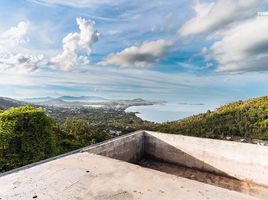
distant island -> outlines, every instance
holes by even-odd
[[[177,104],[181,105],[205,105],[202,103],[192,103],[191,103],[182,102]]]

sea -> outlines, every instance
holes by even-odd
[[[186,117],[201,113],[205,113],[209,110],[214,110],[217,106],[208,105],[204,104],[194,104],[182,103],[178,103],[174,102],[176,103],[154,104],[156,105],[135,106],[130,107],[126,109],[126,112],[135,112],[137,116],[144,120],[161,123],[162,122],[172,121],[182,119]]]

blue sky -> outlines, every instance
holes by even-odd
[[[268,30],[267,1],[261,0],[218,0],[210,1],[168,0],[136,1],[118,0],[72,0],[68,1],[60,0],[0,0],[0,95],[18,98],[46,96],[75,95],[96,95],[114,99],[135,98],[157,99],[180,102],[201,103],[207,102],[208,105],[220,105],[226,102],[268,94]]]

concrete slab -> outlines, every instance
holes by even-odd
[[[0,200],[7,200],[37,199],[46,200],[78,200],[101,199],[113,200],[128,199],[165,199],[169,200],[173,199],[190,200],[213,200],[217,199],[226,200],[250,200],[257,199],[246,195],[218,187],[179,177],[125,162],[93,154],[86,152],[70,155],[23,170],[0,177]]]

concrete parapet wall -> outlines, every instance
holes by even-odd
[[[144,150],[145,156],[153,157],[164,161],[210,172],[233,177],[241,180],[250,181],[268,186],[268,148],[264,146],[227,141],[200,138],[178,135],[166,134],[147,131],[144,135]]]
[[[83,152],[101,155],[120,160],[134,163],[145,157],[152,157],[167,162],[192,168],[227,176],[241,180],[257,183],[268,187],[268,147],[250,144],[247,144],[235,142],[200,138],[178,135],[167,134],[147,131],[137,131],[123,136],[84,148],[75,151],[42,161],[25,166],[2,174],[0,174],[0,177],[29,168],[59,159],[62,159],[67,156]]]
[[[144,148],[143,141],[144,133],[143,131],[139,131],[131,134],[127,134],[127,135],[116,138],[112,140],[107,141],[100,144],[95,145],[84,148],[82,151],[100,155],[120,160],[134,163],[139,160],[143,157],[144,151],[143,146]]]
[[[128,162],[134,163],[142,158],[144,154],[144,147],[143,143],[144,131],[138,131],[131,133],[121,136],[96,144],[80,149],[79,149],[60,155],[37,162],[18,168],[2,173],[0,173],[0,177],[10,174],[14,173],[49,162],[60,159],[63,159],[64,157],[83,152],[87,152],[89,153],[96,154],[112,158]]]

